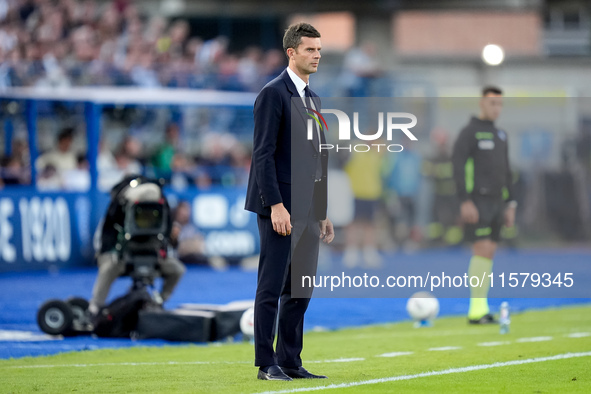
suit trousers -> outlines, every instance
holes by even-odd
[[[275,232],[270,217],[258,215],[261,250],[258,271],[258,281],[255,302],[254,328],[255,334],[255,366],[264,366],[277,364],[283,367],[297,368],[303,364],[300,356],[303,346],[303,333],[304,317],[313,289],[297,289],[297,294],[305,294],[304,298],[292,298],[292,278],[294,281],[293,286],[301,286],[301,274],[315,275],[317,266],[320,230],[318,220],[311,214],[308,219],[292,222],[293,227],[291,236],[282,236]],[[277,346],[275,353],[273,349],[275,326],[277,321]]]

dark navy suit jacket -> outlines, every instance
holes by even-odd
[[[311,212],[317,220],[326,219],[327,201],[327,169],[328,155],[327,151],[320,152],[313,142],[307,139],[307,122],[309,118],[300,96],[288,73],[285,69],[281,74],[266,85],[257,96],[254,107],[254,128],[253,153],[246,199],[245,209],[264,216],[270,216],[272,205],[282,202],[291,215],[292,220],[308,218]],[[321,158],[322,176],[321,182],[315,182],[319,154]],[[316,110],[320,111],[320,100],[315,93],[311,92]],[[325,143],[324,133],[321,131],[321,143]],[[295,192],[292,202],[292,187]]]

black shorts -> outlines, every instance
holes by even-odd
[[[479,219],[477,224],[466,224],[464,227],[465,240],[471,242],[488,239],[499,243],[501,230],[504,223],[504,214],[506,203],[501,199],[497,197],[475,196],[472,200],[478,209]]]
[[[379,202],[379,200],[369,200],[355,199],[354,204],[355,213],[354,218],[357,221],[373,222],[375,217]]]

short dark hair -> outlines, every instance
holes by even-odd
[[[484,97],[488,94],[490,93],[498,95],[502,95],[504,93],[503,92],[500,88],[496,86],[488,85],[489,86],[485,86],[482,90],[482,97]]]
[[[291,24],[286,30],[283,39],[283,44],[284,54],[290,48],[296,49],[301,43],[302,37],[306,37],[317,38],[321,37],[320,33],[311,25],[307,23],[302,23]]]
[[[77,154],[76,157],[77,164],[80,164],[85,162],[86,160],[87,162],[86,154]]]
[[[73,127],[66,127],[62,129],[58,135],[58,139],[57,137],[58,142],[60,142],[66,139],[73,139],[74,137],[75,131]]]

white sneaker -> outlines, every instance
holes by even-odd
[[[373,268],[379,268],[382,266],[382,262],[383,260],[376,248],[366,248],[363,252],[363,259],[366,267]]]
[[[210,267],[217,271],[223,271],[227,270],[229,266],[227,260],[224,258],[220,256],[213,256],[209,258],[209,263]]]
[[[161,295],[158,291],[153,291],[152,297],[154,301],[157,305],[162,306],[164,302],[164,301]]]
[[[87,310],[92,316],[95,316],[99,314],[100,308],[95,304],[91,302]]]
[[[359,250],[356,248],[347,248],[344,253],[343,260],[343,265],[347,268],[353,268],[357,266],[359,262]]]

